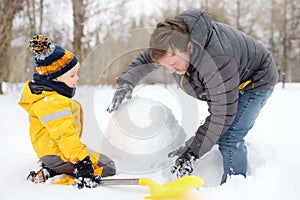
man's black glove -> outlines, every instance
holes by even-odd
[[[125,97],[128,99],[132,99],[131,98],[133,87],[130,83],[126,82],[123,82],[118,84],[113,97],[111,104],[108,106],[107,111],[110,113],[117,110],[120,106]]]
[[[175,174],[175,172],[178,178],[179,178],[183,176],[191,174],[193,172],[195,161],[196,163],[196,158],[189,148],[185,146],[183,146],[171,151],[168,155],[168,157],[172,158],[173,157],[178,156],[178,157],[175,162],[175,163],[171,168],[170,172],[172,173],[170,174]]]
[[[95,176],[94,174],[94,170],[89,156],[88,156],[81,161],[79,161],[74,165],[75,169],[75,180],[76,186],[80,189],[84,187],[90,188],[94,188],[95,187],[99,184],[101,177],[99,176]]]

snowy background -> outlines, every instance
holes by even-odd
[[[221,186],[218,185],[222,172],[220,155],[216,147],[208,154],[198,161],[195,173],[203,178],[206,183],[201,189],[190,191],[186,197],[177,199],[222,200],[292,200],[300,199],[299,183],[300,173],[300,158],[299,131],[300,127],[299,118],[300,108],[299,104],[300,94],[300,84],[287,84],[285,90],[278,85],[262,112],[253,128],[246,138],[249,154],[249,166],[247,180],[239,176],[230,178],[227,183]],[[25,180],[27,173],[34,165],[37,159],[30,142],[28,132],[28,115],[17,105],[23,85],[5,85],[5,95],[0,95],[0,107],[1,135],[0,146],[1,150],[0,187],[0,200],[17,199],[31,200],[36,199],[50,200],[71,199],[108,199],[117,200],[122,199],[139,200],[149,193],[149,188],[140,186],[104,186],[93,189],[85,189],[79,190],[72,186],[52,185],[50,180],[44,184],[34,184]],[[97,113],[103,113],[102,108],[106,108],[113,90],[108,88],[102,91],[91,86],[80,86],[77,91],[75,98],[81,102],[85,110],[85,117],[96,115],[95,124],[101,120],[109,125],[111,114],[97,115]],[[149,177],[160,183],[165,183],[172,179],[167,173],[168,167],[149,173],[142,173],[118,172],[117,177]],[[155,85],[143,88],[149,97],[161,97],[162,103],[167,106],[174,103],[171,98],[168,104],[166,92],[160,92]],[[180,125],[181,121],[180,105],[171,105],[172,110]],[[204,118],[206,108],[205,104],[198,102],[199,119]],[[89,110],[90,99],[94,99],[96,103],[93,107],[97,108],[96,112]],[[99,99],[99,92],[103,92],[103,98]],[[91,124],[87,122],[86,127],[87,131]],[[90,135],[84,135],[87,142]]]

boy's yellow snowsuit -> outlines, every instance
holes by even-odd
[[[30,89],[29,85],[31,81],[27,81],[24,87],[19,105],[25,109],[29,113],[30,127],[30,140],[37,155],[44,164],[49,168],[59,173],[63,173],[73,175],[74,165],[77,161],[83,160],[89,154],[95,170],[95,175],[108,176],[115,174],[115,169],[114,162],[105,155],[90,150],[81,142],[80,138],[83,126],[83,112],[80,103],[64,96],[54,91],[44,91],[40,94],[33,94]]]

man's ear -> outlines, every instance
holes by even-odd
[[[188,43],[188,49],[189,53],[191,53],[192,55],[194,48],[194,46],[192,42],[190,40]]]

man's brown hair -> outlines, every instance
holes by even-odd
[[[174,53],[177,49],[181,52],[187,52],[187,50],[189,39],[189,34],[187,25],[182,21],[178,19],[174,18],[167,18],[165,21],[158,23],[151,36],[149,44],[150,46],[150,55],[153,61],[156,62],[163,56],[164,56],[167,50],[171,50]]]

